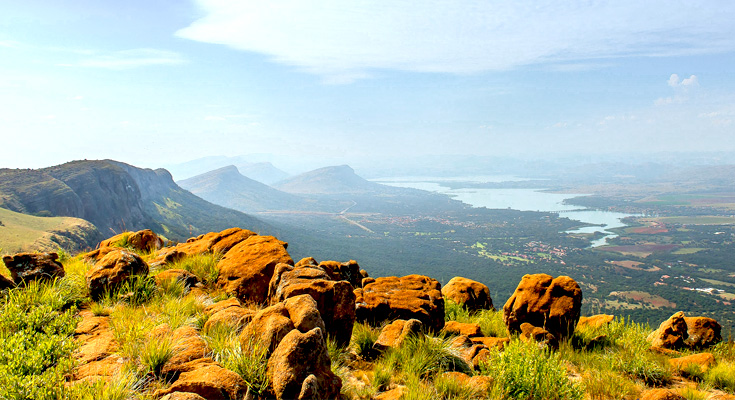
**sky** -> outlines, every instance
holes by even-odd
[[[735,151],[735,3],[730,1],[604,1],[424,0],[420,1],[174,0],[0,0],[0,134],[2,138],[1,168],[39,168],[73,160],[110,158],[144,167],[157,167],[215,155],[271,154],[290,159],[342,160],[438,155],[549,157],[554,155],[704,151]]]

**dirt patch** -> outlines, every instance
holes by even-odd
[[[655,308],[660,308],[662,307],[675,308],[677,304],[667,300],[662,297],[657,295],[653,295],[646,292],[640,291],[615,291],[610,293],[610,296],[614,297],[618,297],[631,300],[642,302],[647,304]]]
[[[613,261],[609,263],[611,264],[633,270],[649,272],[654,272],[662,270],[658,267],[654,266],[649,269],[638,267],[644,263],[631,260],[625,260],[623,261]]]

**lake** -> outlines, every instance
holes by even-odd
[[[627,226],[620,219],[635,215],[629,214],[588,209],[578,206],[564,204],[564,200],[588,194],[564,194],[544,192],[544,188],[532,189],[487,189],[469,188],[451,189],[439,183],[443,181],[464,182],[496,182],[521,181],[529,179],[505,175],[448,178],[430,177],[404,177],[375,179],[374,182],[392,186],[412,188],[445,194],[474,207],[484,207],[492,209],[512,209],[526,211],[558,212],[560,216],[585,223],[597,225],[584,227],[566,232],[571,233],[589,233],[600,232],[607,235],[590,243],[592,247],[605,245],[608,238],[618,236],[607,229]]]

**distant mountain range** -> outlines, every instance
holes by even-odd
[[[253,180],[269,185],[288,178],[289,174],[277,168],[269,162],[250,162],[243,156],[232,157],[218,156],[211,156],[198,159],[179,164],[168,166],[167,170],[174,176],[177,181],[183,180],[221,168],[229,166],[235,166],[239,171],[239,173]]]
[[[66,216],[80,218],[93,223],[104,236],[126,230],[152,229],[171,239],[180,240],[203,233],[238,226],[256,231],[273,231],[271,226],[246,214],[213,204],[194,195],[175,184],[169,172],[163,169],[152,170],[139,168],[111,160],[91,161],[84,160],[37,170],[19,169],[0,169],[0,207],[21,213],[39,216]]]
[[[353,169],[347,165],[341,165],[322,168],[308,172],[278,182],[273,186],[280,190],[288,193],[309,194],[324,194],[328,195],[339,194],[360,194],[390,192],[396,192],[395,188],[369,181],[357,175]]]
[[[304,210],[337,212],[340,208],[340,203],[336,201],[319,200],[312,198],[290,194],[276,189],[242,175],[234,164],[187,179],[176,182],[183,188],[204,199],[213,203],[244,212],[257,212],[279,210]]]

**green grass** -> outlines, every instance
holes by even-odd
[[[269,386],[266,368],[267,362],[268,347],[256,341],[241,343],[237,329],[223,324],[217,324],[202,336],[211,350],[211,357],[224,367],[238,373],[254,394],[265,394]]]
[[[427,379],[446,371],[457,371],[472,374],[472,368],[459,355],[451,345],[451,339],[431,337],[424,335],[413,335],[406,338],[400,347],[389,349],[377,362],[382,364],[394,372],[393,376],[405,381],[412,378]]]
[[[151,373],[156,377],[160,377],[161,371],[163,367],[173,355],[173,345],[170,337],[154,336],[143,343],[140,352],[140,361],[147,371]]]
[[[707,371],[704,375],[703,380],[707,383],[718,389],[731,393],[735,393],[735,363],[728,361],[721,362]]]
[[[2,243],[4,254],[10,254],[25,251],[55,251],[60,245],[51,239],[64,241],[64,238],[52,234],[51,231],[77,231],[81,229],[92,229],[84,227],[92,226],[87,222],[78,218],[64,217],[40,217],[13,212],[4,208],[0,208],[0,220],[3,224],[0,228],[0,243]]]
[[[354,323],[351,341],[351,346],[356,355],[366,360],[371,360],[378,356],[378,352],[372,347],[378,338],[380,333],[380,329],[372,327],[366,324],[358,323]]]
[[[502,311],[482,310],[474,312],[469,311],[460,305],[450,300],[445,300],[445,321],[455,321],[463,323],[475,323],[479,324],[483,335],[487,337],[508,337],[507,329],[502,319]]]
[[[196,275],[199,280],[206,285],[213,284],[217,279],[219,272],[217,265],[222,256],[221,254],[213,253],[207,253],[203,254],[200,254],[188,256],[164,266],[165,269],[184,269]]]
[[[515,338],[505,347],[504,351],[494,351],[487,361],[480,364],[482,374],[490,376],[494,379],[493,395],[500,399],[552,400],[583,399],[583,390],[579,385],[569,380],[561,358],[558,353],[553,353],[540,349],[536,344],[527,344]]]

